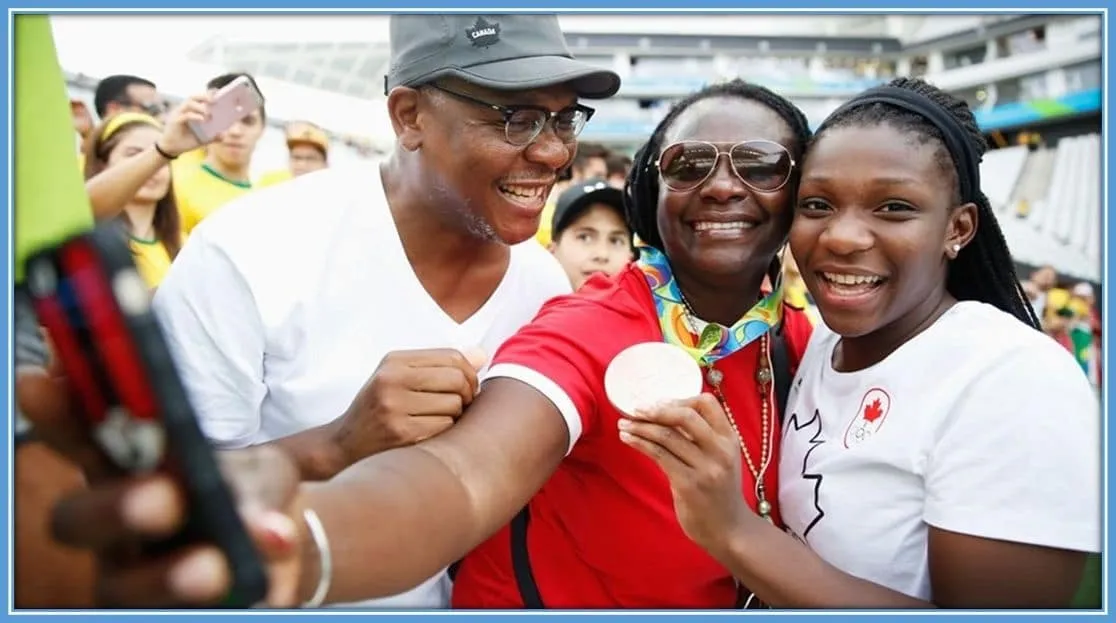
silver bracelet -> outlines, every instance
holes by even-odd
[[[302,604],[302,608],[319,608],[325,600],[331,585],[333,572],[332,563],[332,557],[326,532],[320,519],[316,512],[311,509],[307,508],[303,510],[303,515],[313,540],[319,552],[320,558],[320,572],[319,581],[313,596],[306,602]]]

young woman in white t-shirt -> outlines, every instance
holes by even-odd
[[[1014,272],[1010,253],[980,185],[978,165],[986,145],[967,104],[919,80],[901,79],[852,99],[822,124],[806,157],[790,246],[826,326],[816,329],[791,389],[781,451],[780,499],[785,527],[775,527],[750,511],[739,494],[740,453],[716,401],[706,396],[647,414],[618,434],[658,462],[672,482],[677,513],[686,533],[722,563],[765,604],[787,608],[1067,607],[1081,580],[1087,553],[1100,550],[1100,406],[1086,379],[1069,354],[1042,333]]]

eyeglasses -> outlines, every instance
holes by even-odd
[[[761,192],[773,192],[782,188],[789,180],[796,163],[787,149],[778,143],[765,140],[747,140],[733,145],[727,150],[723,151],[715,144],[703,141],[683,141],[671,144],[663,150],[656,165],[663,183],[666,187],[677,192],[685,192],[701,186],[715,171],[722,155],[728,155],[733,173],[748,187]]]
[[[469,95],[451,90],[436,84],[429,84],[428,86],[473,104],[489,108],[502,114],[505,126],[505,138],[511,145],[522,146],[530,144],[538,137],[546,126],[550,124],[558,138],[567,143],[575,141],[577,137],[595,112],[593,108],[579,104],[554,112],[542,106],[526,105],[514,105],[506,106],[490,103]]]
[[[142,112],[154,117],[158,117],[167,112],[170,106],[168,102],[162,100],[147,104],[129,99],[117,100],[121,106],[135,109],[135,112]]]

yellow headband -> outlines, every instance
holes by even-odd
[[[124,112],[113,116],[105,126],[101,133],[100,139],[101,143],[107,140],[121,128],[126,125],[137,123],[142,123],[156,128],[161,130],[163,126],[158,120],[148,114],[135,112]]]

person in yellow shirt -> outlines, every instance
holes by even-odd
[[[259,177],[253,185],[257,188],[269,187],[292,179],[294,178],[289,168],[276,169],[266,172]]]
[[[175,203],[170,169],[165,159],[153,173],[149,174],[122,207],[118,219],[127,233],[137,268],[147,284],[153,289],[158,286],[184,242],[178,209]],[[96,128],[85,148],[85,175],[88,181],[107,170],[120,167],[131,160],[153,150],[159,156],[157,143],[163,134],[163,127],[155,118],[143,113],[123,112],[111,116]]]
[[[230,201],[244,195],[252,189],[249,172],[252,156],[263,133],[266,116],[265,108],[261,107],[235,123],[205,148],[203,159],[197,165],[185,164],[175,166],[173,172],[175,177],[174,190],[184,232],[188,233],[209,215]],[[211,93],[227,85],[242,75],[247,77],[255,86],[255,80],[249,74],[233,73],[216,77],[206,85]]]
[[[205,147],[199,147],[190,151],[181,154],[174,160],[170,164],[172,175],[176,179],[185,175],[187,171],[191,171],[200,167],[204,162],[206,158],[206,151]]]
[[[1044,315],[1044,319],[1055,313],[1062,308],[1068,307],[1071,298],[1069,289],[1058,287],[1052,287],[1046,293],[1046,309]]]
[[[1046,292],[1046,305],[1048,309],[1057,310],[1063,308],[1068,308],[1072,310],[1077,318],[1089,315],[1091,309],[1089,301],[1092,296],[1090,292],[1092,286],[1087,282],[1082,282],[1070,288],[1054,287]]]
[[[198,140],[189,127],[190,122],[203,120],[207,115],[210,96],[206,94],[191,97],[168,115],[166,126],[149,114],[129,111],[113,114],[92,131],[83,151],[85,187],[94,216],[99,221],[118,220],[128,234],[138,270],[150,287],[157,288],[184,241],[179,211],[175,201],[170,164],[180,155],[199,148]]]
[[[256,184],[260,187],[270,186],[292,178],[328,167],[329,138],[325,132],[315,124],[303,120],[289,123],[286,129],[286,141],[289,152],[289,163],[287,168],[269,172],[263,175]]]
[[[309,122],[301,121],[290,124],[287,129],[287,143],[290,156],[289,163],[291,174],[296,177],[328,167],[329,137],[319,126]]]

